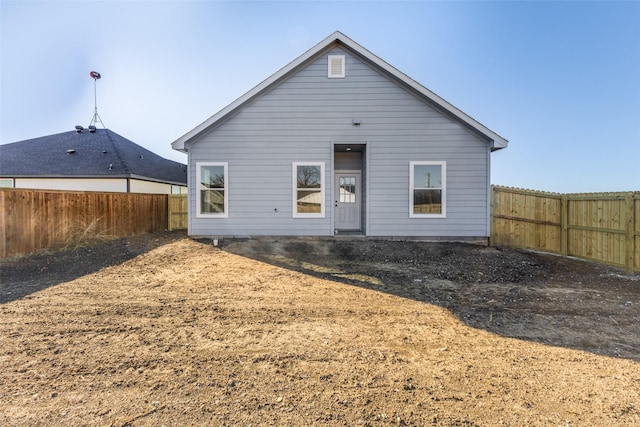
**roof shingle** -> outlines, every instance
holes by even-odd
[[[163,158],[108,129],[97,129],[93,134],[87,130],[81,133],[73,131],[0,145],[0,177],[110,177],[115,178],[134,177],[170,183],[187,185],[187,168],[184,164]]]

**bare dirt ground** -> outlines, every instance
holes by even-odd
[[[291,239],[224,240],[217,249],[208,241],[193,241],[178,233],[159,233],[0,261],[0,425],[223,426],[301,425],[584,426],[640,426],[640,277],[592,263],[528,252],[456,243],[435,243]]]

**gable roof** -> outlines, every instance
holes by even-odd
[[[73,131],[0,145],[0,177],[34,177],[43,178],[64,177],[87,178],[134,178],[182,185],[186,185],[187,179],[186,165],[163,158],[108,129],[97,129],[93,134],[87,130],[81,133]]]
[[[489,140],[493,151],[507,147],[508,141],[431,91],[372,53],[339,31],[336,31],[287,65],[199,125],[172,143],[172,147],[179,151],[187,152],[186,143],[219,122],[223,120],[253,98],[281,80],[290,73],[331,46],[335,45],[346,48],[386,73],[402,85],[408,88],[428,102],[445,112]]]

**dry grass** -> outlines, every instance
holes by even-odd
[[[640,424],[640,363],[504,337],[466,325],[445,308],[384,292],[384,284],[372,283],[369,288],[321,278],[236,255],[214,247],[185,239],[156,249],[120,265],[104,269],[0,305],[0,425],[66,425],[158,426],[162,425],[261,426],[268,425],[467,426],[490,425],[529,426],[627,426]]]
[[[105,241],[117,238],[111,229],[104,227],[101,223],[104,217],[100,217],[92,220],[84,221],[77,221],[70,224],[66,227],[60,230],[56,235],[55,239],[56,243],[46,250],[53,251],[83,247],[89,244],[95,243],[97,241]]]

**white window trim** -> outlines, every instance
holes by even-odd
[[[346,56],[344,55],[328,55],[328,78],[345,78],[346,76]],[[334,58],[340,58],[341,60],[341,70],[340,74],[336,74],[332,72],[332,62]]]
[[[446,166],[446,161],[409,161],[409,218],[446,218],[446,183],[447,179]],[[442,199],[441,213],[435,214],[418,214],[414,213],[414,166],[418,166],[421,165],[441,165],[442,174],[441,201]]]
[[[325,180],[325,162],[293,162],[292,167],[292,218],[325,218],[325,189],[326,185]],[[320,213],[298,213],[297,210],[297,166],[320,166],[321,176],[320,182],[321,182],[320,192],[321,206]]]
[[[196,162],[196,195],[195,193],[196,200],[196,218],[228,218],[229,214],[229,191],[228,168],[228,162]],[[201,197],[200,193],[202,190],[200,189],[201,175],[201,168],[204,166],[224,166],[224,206],[225,208],[223,213],[201,213]]]

